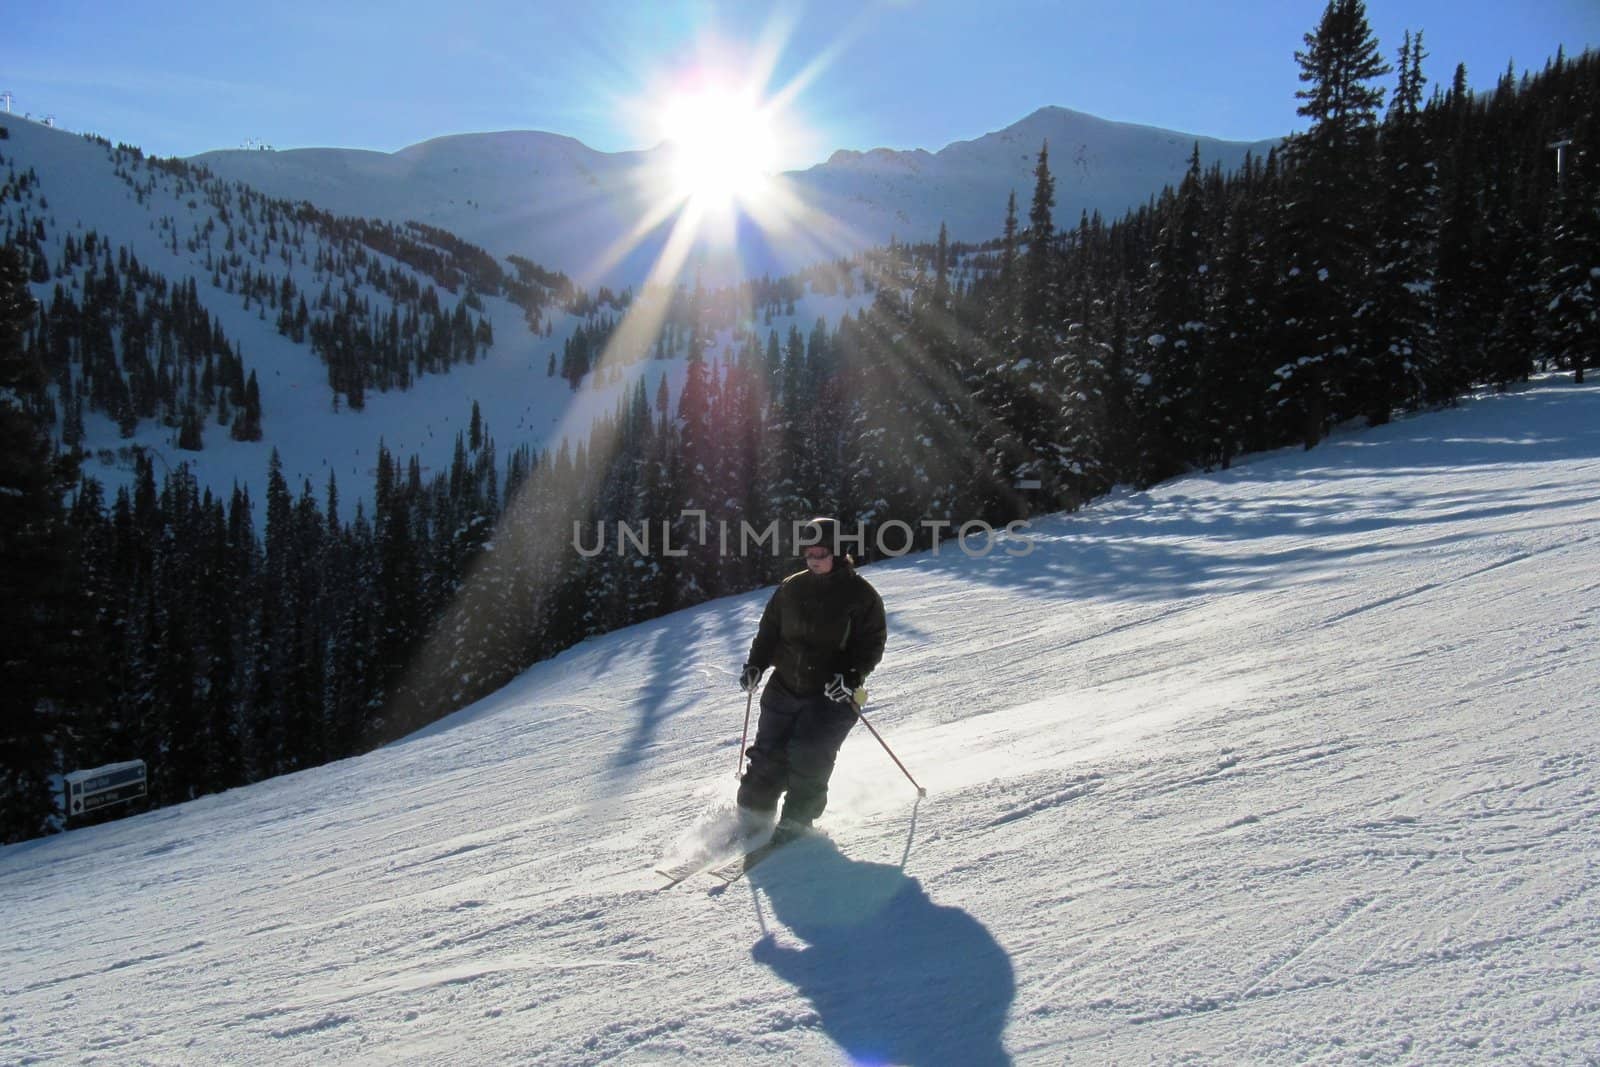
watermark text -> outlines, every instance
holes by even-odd
[[[573,521],[573,547],[583,558],[594,558],[610,550],[622,556],[683,558],[694,548],[714,548],[722,558],[767,554],[774,559],[784,554],[784,545],[791,546],[794,554],[821,542],[821,532],[807,521],[792,521],[785,540],[782,521],[774,520],[759,529],[746,521],[712,520],[704,509],[682,510],[676,520],[599,522],[591,527],[579,520]],[[1006,556],[1022,558],[1035,551],[1028,520],[1012,520],[999,531],[985,521],[922,520],[915,525],[896,518],[872,528],[859,522],[852,534],[840,525],[831,548],[835,555],[865,556],[869,548],[879,558],[897,558],[919,550],[924,543],[935,557],[953,540],[961,552],[971,558],[985,558],[1001,547]],[[928,536],[919,539],[918,529]]]

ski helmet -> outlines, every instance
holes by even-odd
[[[797,548],[802,556],[807,548],[818,546],[827,547],[836,558],[840,557],[840,528],[837,520],[829,517],[814,517],[798,527],[798,539]]]

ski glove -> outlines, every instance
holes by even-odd
[[[853,701],[858,682],[855,675],[853,671],[848,676],[842,673],[834,675],[832,679],[824,688],[824,695],[833,701],[840,703],[848,703]]]
[[[748,692],[752,691],[759,682],[762,673],[762,669],[746,663],[742,669],[739,683],[741,691]]]

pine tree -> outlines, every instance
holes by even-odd
[[[1554,229],[1542,267],[1550,349],[1557,365],[1572,372],[1574,383],[1583,384],[1587,367],[1600,365],[1600,233],[1600,172],[1596,172],[1600,151],[1600,123],[1595,120],[1594,106],[1600,105],[1600,78],[1591,78],[1588,91],[1581,96],[1591,107],[1580,115],[1570,137],[1566,138],[1554,207]],[[1583,62],[1600,72],[1600,61],[1586,55]]]
[[[1367,146],[1378,108],[1382,106],[1385,91],[1368,84],[1391,70],[1382,59],[1368,23],[1363,0],[1329,0],[1316,31],[1305,35],[1306,50],[1294,53],[1300,68],[1299,80],[1310,87],[1296,91],[1296,98],[1303,101],[1296,113],[1311,120],[1312,126],[1301,141],[1323,164],[1335,167],[1338,154],[1357,155]]]
[[[251,371],[243,389],[242,403],[233,423],[231,434],[235,440],[246,441],[258,441],[262,439],[262,415],[260,391],[255,372]],[[351,397],[351,408],[357,408],[355,397]]]
[[[1484,162],[1478,132],[1482,114],[1468,86],[1465,65],[1457,65],[1449,92],[1438,105],[1433,123],[1445,143],[1440,152],[1440,211],[1437,295],[1440,355],[1433,379],[1425,384],[1428,402],[1441,403],[1452,399],[1480,377],[1484,365],[1483,348],[1491,323],[1485,291],[1498,285],[1482,255],[1487,240],[1482,208]]]
[[[1055,200],[1055,182],[1048,165],[1048,142],[1041,146],[1034,171],[1035,185],[1029,216],[1028,243],[1022,287],[1021,316],[1024,333],[1036,334],[1044,327],[1051,312],[1055,294],[1053,245],[1054,234],[1053,211]]]
[[[385,695],[382,730],[387,737],[398,736],[417,725],[415,700],[402,687],[421,636],[423,613],[419,531],[413,526],[412,487],[402,480],[392,456],[380,441],[378,458],[374,530],[376,622],[374,665],[377,691]]]
[[[1295,94],[1303,102],[1297,113],[1311,121],[1308,131],[1291,139],[1290,150],[1295,191],[1288,219],[1295,256],[1285,281],[1286,311],[1289,323],[1287,360],[1277,372],[1283,384],[1281,414],[1287,426],[1297,427],[1306,448],[1320,440],[1330,422],[1348,414],[1357,369],[1366,361],[1359,321],[1369,312],[1373,254],[1371,230],[1364,216],[1372,200],[1377,111],[1385,93],[1368,83],[1389,71],[1368,26],[1363,0],[1330,0],[1316,31],[1305,36],[1306,50],[1296,52],[1301,81],[1309,85]]]
[[[1048,145],[1044,145],[1037,158],[1026,255],[1014,303],[1004,278],[1007,268],[1002,267],[1000,304],[1013,310],[993,314],[989,340],[992,347],[978,366],[976,396],[997,432],[989,443],[986,479],[999,487],[1039,481],[1041,500],[1060,502],[1064,476],[1074,463],[1060,443],[1063,403],[1054,366],[1059,355],[1055,241],[1053,224],[1054,180],[1048,168]],[[1014,499],[992,518],[1011,519],[1018,500]]]
[[[807,503],[809,514],[839,514],[841,507],[841,491],[845,474],[843,447],[844,427],[850,415],[846,377],[837,345],[819,318],[803,345],[803,367],[800,390],[793,411],[799,431],[799,446],[794,466],[799,494]]]
[[[670,482],[673,492],[671,528],[672,551],[687,551],[687,555],[676,561],[678,606],[688,606],[718,595],[717,567],[714,555],[714,539],[706,537],[708,525],[723,515],[716,496],[717,473],[719,468],[719,438],[713,414],[720,395],[719,381],[700,353],[702,346],[697,330],[691,340],[684,385],[676,411],[680,445],[675,457],[677,465]]]
[[[179,448],[188,451],[199,451],[203,449],[203,435],[202,424],[199,413],[190,405],[183,414],[178,443]]]
[[[1361,348],[1366,361],[1356,369],[1361,391],[1355,406],[1373,426],[1387,421],[1394,406],[1412,408],[1421,403],[1436,372],[1435,304],[1439,217],[1437,172],[1423,115],[1422,36],[1407,33],[1399,53],[1400,77],[1382,132],[1380,158],[1383,194],[1378,210],[1372,302],[1366,342]]]
[[[198,627],[204,647],[203,665],[195,682],[199,686],[204,747],[201,753],[202,776],[196,783],[198,793],[211,793],[243,783],[242,753],[236,704],[239,616],[248,614],[238,609],[239,592],[242,588],[247,556],[230,536],[236,531],[218,499],[208,506],[202,543],[203,563],[197,591]]]
[[[1282,335],[1282,285],[1288,257],[1281,220],[1283,188],[1275,150],[1270,152],[1259,168],[1249,164],[1236,178],[1224,225],[1215,286],[1214,327],[1211,336],[1218,402],[1216,455],[1210,460],[1226,468],[1237,453],[1262,450],[1280,442],[1273,435],[1267,406]]]
[[[202,511],[196,483],[187,465],[179,465],[165,477],[159,507],[160,535],[154,553],[155,580],[152,591],[153,644],[149,650],[152,675],[151,724],[153,745],[145,752],[151,776],[151,793],[158,803],[174,803],[193,798],[205,780],[206,722],[196,695],[201,677],[199,660],[204,634],[199,624],[199,582],[202,575]]]
[[[6,682],[0,689],[0,844],[46,833],[57,810],[49,777],[60,770],[55,753],[61,742],[59,714],[72,614],[67,576],[67,530],[61,499],[72,473],[56,460],[47,427],[29,401],[41,396],[46,378],[35,347],[27,345],[25,333],[33,323],[34,302],[27,288],[25,266],[13,247],[0,248],[0,601],[8,605],[0,623],[0,651]]]
[[[1201,394],[1207,386],[1209,351],[1209,250],[1205,242],[1199,144],[1195,142],[1187,171],[1174,198],[1163,200],[1165,223],[1158,238],[1150,296],[1151,326],[1145,341],[1147,364],[1146,404],[1152,417],[1147,426],[1144,449],[1147,465],[1140,480],[1148,485],[1176,474],[1207,448],[1201,425],[1205,404]]]
[[[999,297],[994,303],[994,310],[991,320],[991,327],[996,330],[1008,330],[1011,326],[1011,318],[1015,309],[1017,286],[1017,229],[1016,198],[1014,190],[1009,194],[1004,222],[998,275]]]

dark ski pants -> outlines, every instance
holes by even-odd
[[[780,796],[786,793],[782,820],[807,827],[825,810],[828,784],[838,752],[857,718],[850,705],[837,703],[822,695],[795,696],[774,678],[765,685],[755,742],[747,751],[749,766],[741,782],[737,799],[739,806],[768,813],[776,809]]]

